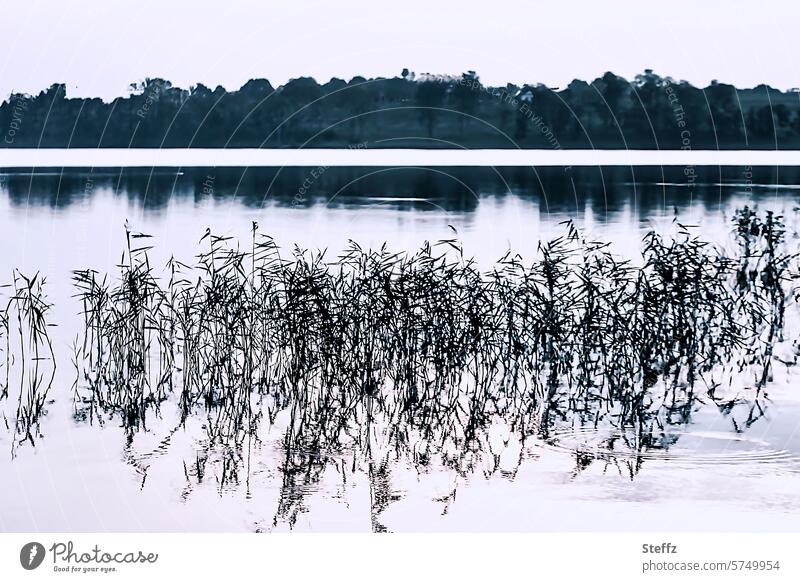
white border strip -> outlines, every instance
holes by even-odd
[[[800,151],[771,151],[738,150],[732,151],[700,150],[530,150],[488,149],[476,150],[371,149],[361,147],[348,149],[48,149],[0,149],[0,168],[18,167],[22,168],[43,167],[62,168],[73,167],[206,167],[377,166],[663,166],[800,166]]]
[[[164,580],[219,581],[286,580],[327,582],[494,581],[584,580],[590,582],[649,580],[720,582],[763,580],[773,582],[800,580],[800,560],[796,559],[800,534],[718,534],[710,531],[703,534],[657,533],[643,534],[409,534],[405,535],[337,534],[68,534],[0,534],[0,578],[10,581],[59,580],[133,582]],[[22,567],[23,548],[32,541],[44,546],[43,560],[37,569],[29,572]],[[117,563],[127,554],[138,557],[140,550],[144,555],[159,554],[155,562]],[[115,561],[97,563],[103,559],[104,554]],[[101,568],[115,569],[101,576]],[[747,512],[740,514],[746,527]],[[531,527],[535,527],[535,516],[531,516]],[[71,542],[72,554],[66,552]]]

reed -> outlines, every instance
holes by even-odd
[[[662,446],[667,425],[687,423],[697,406],[712,401],[725,414],[740,398],[727,387],[734,377],[751,377],[757,401],[771,376],[772,345],[785,339],[786,313],[796,255],[786,253],[783,217],[743,208],[734,217],[732,253],[696,237],[692,227],[676,224],[677,235],[666,238],[651,232],[644,238],[640,262],[620,261],[609,244],[586,240],[571,223],[564,224],[564,235],[540,244],[531,262],[509,252],[486,271],[466,256],[456,237],[425,244],[415,254],[363,249],[354,242],[337,258],[297,248],[286,254],[254,224],[247,245],[206,231],[194,265],[171,259],[159,277],[150,264],[148,236],[126,230],[127,245],[115,281],[89,270],[74,271],[74,281],[83,305],[83,332],[76,345],[77,407],[88,411],[88,418],[115,415],[130,432],[146,428],[146,419],[171,397],[178,402],[182,424],[197,416],[204,418],[207,448],[185,473],[201,480],[210,451],[218,451],[223,468],[220,486],[239,480],[239,467],[259,439],[259,428],[285,418],[284,489],[296,491],[345,451],[360,451],[376,487],[385,489],[385,462],[389,454],[406,454],[422,465],[434,458],[460,471],[470,471],[488,446],[487,427],[500,422],[520,438],[545,437],[562,425],[611,426],[635,434],[635,447]],[[296,515],[298,499],[294,505],[279,508],[280,516]]]
[[[15,436],[12,442],[12,456],[18,443],[27,441],[34,445],[40,433],[40,419],[46,412],[47,398],[55,377],[56,361],[50,329],[53,325],[48,319],[52,306],[48,301],[45,289],[47,281],[37,273],[29,277],[18,271],[13,271],[13,284],[2,286],[11,293],[0,313],[0,340],[5,350],[5,377],[0,394],[0,402],[11,398],[17,402],[13,423]],[[9,420],[3,411],[5,425],[9,427]]]
[[[172,339],[169,328],[165,326],[172,306],[154,276],[147,253],[150,247],[136,245],[149,236],[130,231],[126,225],[126,248],[118,266],[120,270],[118,282],[112,286],[105,275],[101,278],[93,270],[73,271],[73,279],[83,308],[84,326],[81,340],[76,346],[77,352],[75,358],[80,380],[78,384],[89,388],[86,392],[76,391],[76,397],[88,406],[91,415],[99,408],[120,414],[127,428],[146,427],[146,413],[165,400],[170,392],[173,375]]]

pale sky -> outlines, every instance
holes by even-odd
[[[404,66],[418,73],[459,73],[473,68],[488,84],[539,82],[562,87],[574,78],[594,79],[608,69],[629,79],[649,67],[659,74],[705,86],[712,78],[746,88],[764,82],[783,89],[800,86],[800,70],[796,65],[800,3],[792,0],[750,2],[731,0],[724,2],[675,0],[655,2],[627,0],[600,2],[506,0],[495,2],[403,0],[392,2],[349,0],[266,2],[235,0],[211,1],[125,0],[0,0],[4,20],[0,37],[0,95],[4,100],[11,91],[35,93],[55,82],[66,82],[68,95],[112,97],[126,93],[129,84],[147,77],[163,77],[184,88],[200,82],[235,90],[250,78],[266,77],[275,85],[297,76],[312,76],[324,82],[333,76],[342,78],[398,75]]]

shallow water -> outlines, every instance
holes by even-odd
[[[284,416],[262,430],[260,442],[249,442],[246,461],[231,482],[222,458],[204,455],[202,418],[177,429],[177,412],[166,405],[158,419],[129,441],[116,418],[101,424],[72,419],[70,345],[78,330],[80,305],[73,297],[70,269],[90,268],[113,273],[123,248],[125,220],[138,230],[154,235],[156,264],[162,265],[172,255],[191,262],[206,228],[247,241],[253,220],[283,246],[326,248],[332,258],[352,239],[365,247],[415,250],[425,241],[451,237],[454,226],[466,252],[486,266],[510,249],[532,258],[538,242],[562,234],[564,220],[573,220],[591,239],[608,240],[621,256],[635,256],[648,229],[671,233],[675,220],[697,226],[698,234],[721,245],[727,244],[733,210],[746,204],[781,211],[795,233],[798,178],[794,169],[731,170],[705,169],[693,182],[657,169],[533,170],[529,168],[477,171],[392,169],[376,177],[375,170],[298,168],[282,172],[207,169],[43,172],[6,171],[0,180],[0,270],[10,282],[12,269],[45,274],[53,315],[58,372],[36,447],[26,442],[11,455],[12,432],[0,429],[0,492],[0,528],[4,531],[272,531],[276,530],[393,531],[632,531],[649,530],[754,531],[799,530],[800,522],[800,398],[794,391],[796,367],[780,365],[768,390],[767,414],[742,433],[734,431],[731,419],[711,405],[699,408],[689,425],[667,429],[660,446],[636,447],[636,435],[614,433],[607,428],[563,427],[544,438],[521,441],[500,423],[488,432],[486,449],[470,458],[469,467],[455,471],[434,460],[423,465],[397,455],[388,463],[366,463],[352,450],[335,451],[327,462],[287,484],[287,456],[283,443]],[[384,444],[380,429],[375,430],[376,448]],[[294,451],[312,459],[315,451]]]

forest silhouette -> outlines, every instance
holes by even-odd
[[[800,93],[762,85],[744,90],[717,81],[702,89],[647,70],[630,81],[609,72],[590,82],[576,80],[563,88],[529,85],[485,86],[473,70],[459,75],[418,75],[405,69],[398,77],[366,79],[358,76],[348,81],[336,78],[322,84],[309,77],[297,78],[275,88],[267,79],[253,79],[235,91],[198,85],[185,89],[176,87],[159,77],[131,85],[129,95],[106,102],[98,98],[68,98],[65,84],[54,84],[37,95],[13,94],[0,105],[0,147],[15,148],[272,148],[359,147],[607,149],[797,149],[800,145]]]

